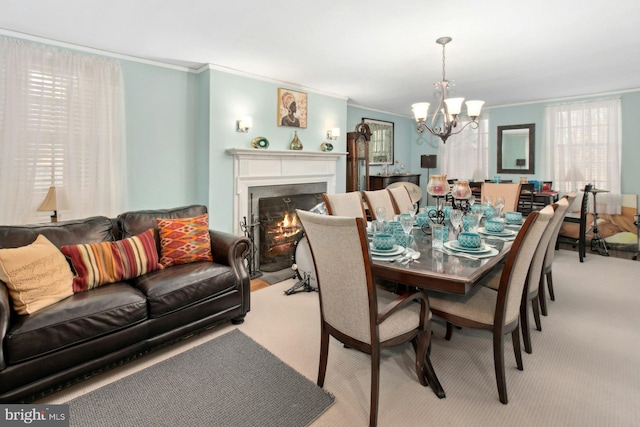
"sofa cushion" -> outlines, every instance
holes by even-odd
[[[200,261],[212,261],[211,243],[210,238],[208,220],[208,214],[204,214],[191,218],[163,219],[157,219],[161,246],[161,255],[160,262],[164,267]]]
[[[182,218],[193,217],[207,213],[207,208],[203,205],[192,205],[171,209],[143,210],[126,212],[121,214],[117,217],[117,222],[123,238],[130,237],[141,233],[152,227],[156,233],[155,237],[158,253],[160,253],[160,240],[157,231],[158,229],[157,218]]]
[[[18,314],[23,315],[34,313],[73,294],[72,287],[73,275],[69,266],[59,249],[55,246],[43,235],[39,235],[32,244],[17,248],[0,249],[0,279],[7,284],[14,309]]]
[[[61,250],[71,261],[76,274],[73,280],[73,292],[80,292],[95,288],[102,285],[129,279],[142,275],[160,268],[154,237],[154,230],[150,229],[139,235],[113,242],[105,242],[89,244],[63,246]]]
[[[231,267],[209,262],[198,262],[194,263],[177,265],[150,273],[131,280],[131,283],[147,296],[149,309],[149,318],[160,317],[183,308],[214,297],[237,286],[235,275]]]
[[[20,316],[10,327],[4,340],[5,352],[9,364],[17,363],[106,335],[144,321],[147,317],[146,300],[140,291],[125,283],[120,282],[99,287],[91,292],[77,293],[55,304],[45,308],[29,316]],[[106,353],[116,349],[104,349]]]
[[[65,245],[91,243],[115,240],[112,233],[113,225],[112,220],[106,217],[99,216],[78,220],[63,221],[56,223],[51,223],[15,226],[0,226],[0,248],[13,248],[27,245],[33,243],[39,234],[43,235],[52,243],[59,248]]]

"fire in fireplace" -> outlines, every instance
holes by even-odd
[[[302,227],[295,213],[296,209],[310,210],[322,202],[322,193],[302,194],[263,198],[259,198],[258,209],[260,225],[259,254],[260,270],[267,272],[272,272],[282,270],[292,266],[296,243],[302,238]]]

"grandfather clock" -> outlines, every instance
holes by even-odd
[[[347,132],[347,156],[346,187],[346,192],[369,190],[369,143],[371,135],[369,127],[363,120],[356,127],[354,132]]]

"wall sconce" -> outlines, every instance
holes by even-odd
[[[252,126],[252,117],[248,116],[246,116],[236,121],[236,131],[238,132],[247,133],[250,129]]]
[[[335,127],[337,128],[333,128],[327,131],[327,138],[333,140],[337,140],[340,135],[340,128]]]

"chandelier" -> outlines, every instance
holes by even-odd
[[[438,82],[434,83],[434,91],[439,100],[431,119],[430,125],[427,124],[428,114],[430,103],[424,102],[412,104],[412,108],[417,122],[417,132],[422,133],[425,129],[434,135],[442,139],[443,143],[452,135],[458,134],[469,125],[476,130],[478,126],[477,118],[485,101],[474,100],[465,102],[469,119],[471,120],[458,127],[463,102],[465,98],[449,98],[448,95],[453,83],[448,81],[445,74],[445,48],[446,44],[452,41],[452,37],[441,37],[435,41],[442,46],[442,80]]]

